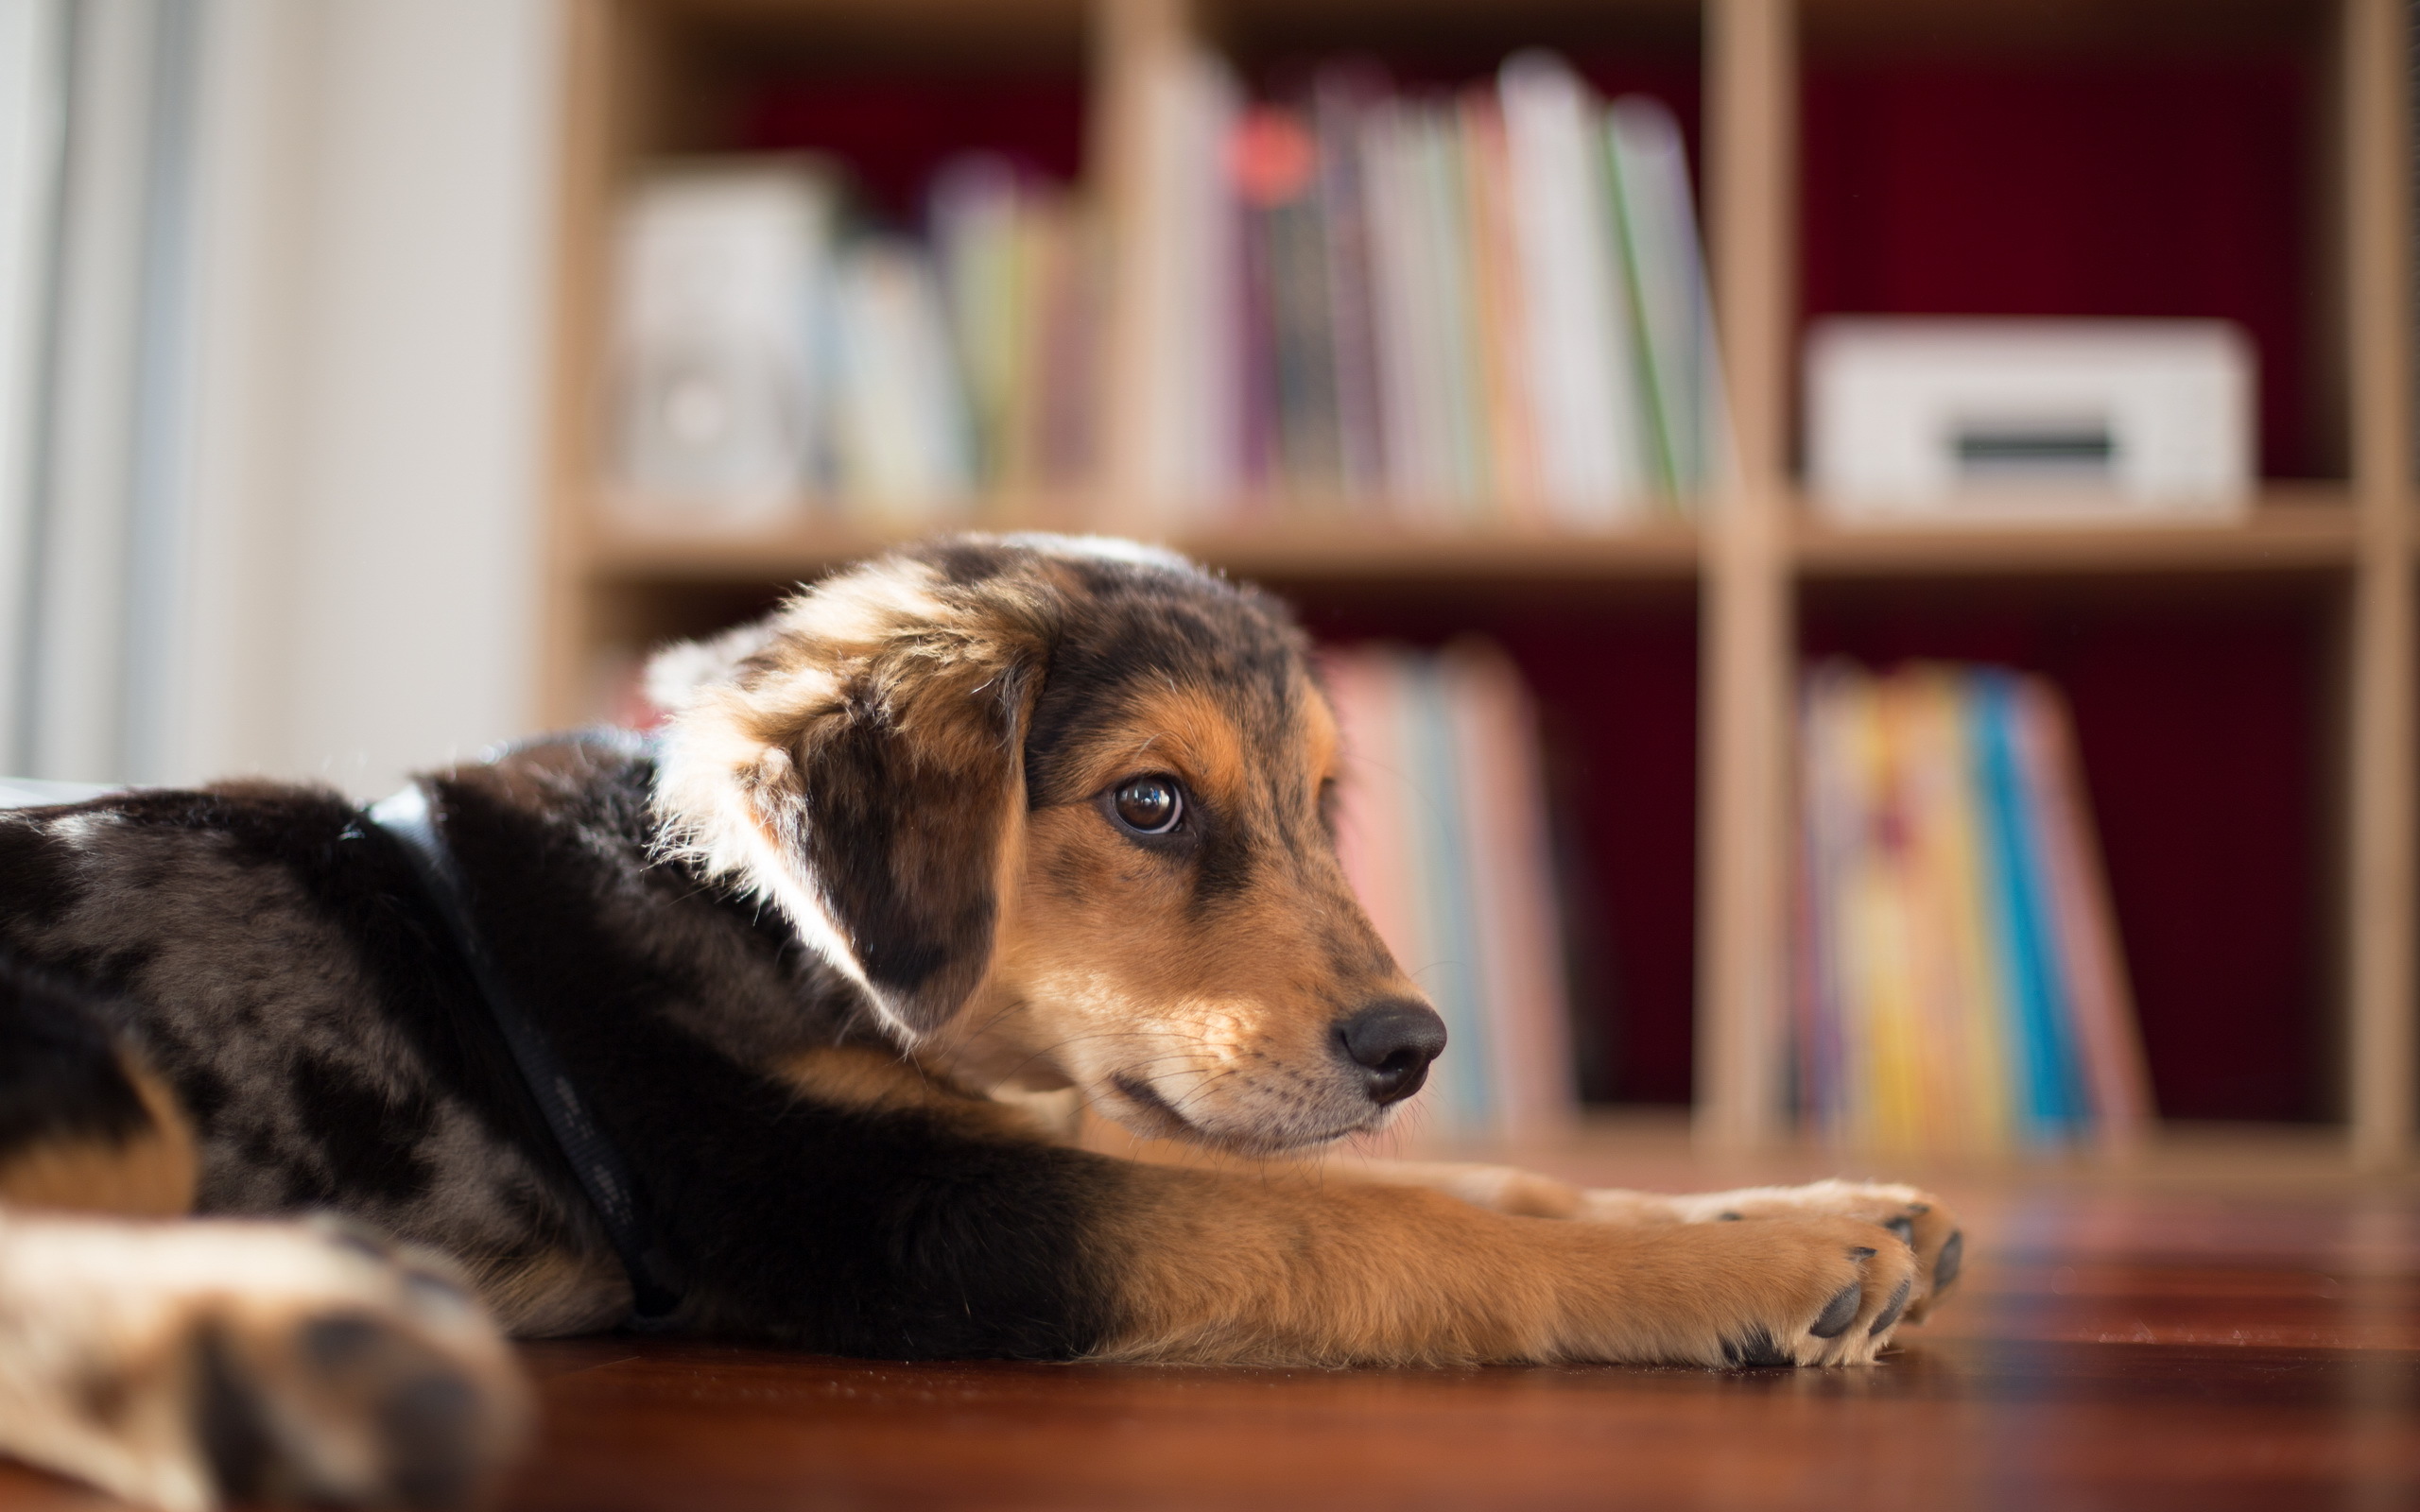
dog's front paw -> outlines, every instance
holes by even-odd
[[[527,1417],[526,1388],[494,1325],[445,1262],[337,1224],[202,1222],[139,1224],[13,1216],[0,1229],[0,1448],[136,1501],[185,1512],[237,1500],[436,1508],[472,1502],[519,1443]]]
[[[1873,1361],[1903,1320],[1916,1284],[1916,1257],[1888,1232],[1855,1220],[1817,1216],[1793,1216],[1672,1227],[1652,1241],[1666,1254],[1639,1274],[1671,1301],[1671,1318],[1695,1337],[1673,1357],[1725,1366],[1864,1365]]]
[[[1664,1199],[1670,1216],[1694,1224],[1824,1215],[1851,1218],[1885,1228],[1913,1251],[1916,1259],[1916,1281],[1904,1320],[1917,1323],[1959,1276],[1964,1260],[1964,1236],[1956,1213],[1933,1194],[1905,1184],[1855,1182],[1834,1179],[1792,1187],[1754,1188]],[[1637,1194],[1590,1192],[1582,1195],[1580,1217],[1626,1215],[1638,1200]]]

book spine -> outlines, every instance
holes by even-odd
[[[1316,140],[1307,122],[1292,112],[1270,112],[1270,126],[1290,172],[1277,188],[1282,196],[1267,209],[1270,288],[1273,313],[1278,447],[1286,490],[1328,505],[1343,492],[1342,441],[1338,405],[1325,206],[1319,190]]]
[[[1619,272],[1593,100],[1567,64],[1548,54],[1525,52],[1507,60],[1499,75],[1499,94],[1507,132],[1514,223],[1527,289],[1542,491],[1559,522],[1574,526],[1601,525],[1637,512],[1641,494],[1635,399],[1623,372],[1631,358],[1626,310],[1617,302]]]
[[[1494,1092],[1495,1050],[1480,997],[1468,859],[1461,842],[1464,830],[1460,815],[1463,782],[1457,757],[1444,683],[1433,658],[1406,654],[1398,663],[1406,714],[1406,750],[1419,810],[1414,815],[1424,936],[1430,948],[1424,983],[1446,1025],[1450,1051],[1438,1064],[1442,1072],[1440,1120],[1457,1131],[1474,1131],[1491,1126],[1497,1112]]]
[[[1862,703],[1859,742],[1867,789],[1876,805],[1868,841],[1869,871],[1858,904],[1873,963],[1866,1003],[1871,1125],[1868,1143],[1878,1148],[1907,1149],[1920,1146],[1923,1135],[1919,1007],[1921,986],[1916,964],[1916,880],[1912,874],[1911,820],[1904,774],[1906,760],[1893,714],[1893,684],[1876,682]]]
[[[2107,1148],[2127,1148],[2140,1143],[2152,1121],[2152,1093],[2118,935],[2064,701],[2050,685],[2031,679],[2018,690],[2015,726],[2033,797],[2032,807],[2077,1052],[2095,1136]]]
[[[1406,131],[1402,106],[1382,100],[1362,116],[1358,152],[1374,312],[1373,352],[1382,422],[1384,485],[1393,508],[1419,497],[1426,484],[1426,452],[1431,438],[1422,402],[1417,342],[1423,299],[1407,204],[1409,193],[1402,140]]]
[[[1491,91],[1470,90],[1461,97],[1460,112],[1467,169],[1468,207],[1478,348],[1491,471],[1485,486],[1496,508],[1509,518],[1543,524],[1537,501],[1526,351],[1527,317],[1509,198],[1509,150],[1498,101]]]
[[[1816,668],[1807,679],[1803,704],[1804,800],[1801,820],[1806,860],[1806,927],[1810,943],[1801,1011],[1801,1108],[1809,1131],[1841,1142],[1849,1136],[1843,1017],[1855,988],[1849,976],[1855,967],[1842,901],[1852,865],[1861,815],[1843,729],[1854,684],[1859,674],[1846,663],[1827,662]]]
[[[2021,1031],[2022,1128],[2036,1143],[2056,1143],[2070,1134],[2078,1113],[2065,1024],[2064,992],[2045,902],[2043,870],[2018,760],[2014,728],[2014,682],[2012,675],[1996,671],[1979,674],[1990,822],[2000,862],[1999,905],[2011,998]]]
[[[1224,470],[1238,496],[1236,502],[1272,490],[1280,483],[1280,431],[1284,419],[1281,316],[1275,285],[1279,211],[1274,207],[1240,198],[1235,202],[1236,326],[1232,335],[1235,416],[1234,453]]]
[[[1504,1133],[1518,1136],[1567,1127],[1577,1114],[1568,1005],[1564,988],[1562,927],[1556,904],[1535,716],[1514,665],[1489,643],[1465,640],[1449,644],[1438,658],[1456,733],[1463,840],[1484,1019],[1490,1033],[1497,1122]]]
[[[1373,287],[1360,125],[1371,100],[1384,91],[1384,80],[1365,69],[1340,66],[1322,70],[1313,85],[1313,124],[1318,146],[1319,195],[1324,236],[1326,293],[1339,442],[1340,485],[1346,496],[1363,500],[1377,493],[1384,485],[1384,444],[1374,326]]]
[[[1968,1124],[1973,1109],[1959,1089],[1965,1057],[1965,1004],[1955,942],[1954,811],[1960,796],[1934,694],[1947,674],[1939,667],[1921,665],[1901,669],[1887,684],[1885,703],[1901,798],[1911,1001],[1912,1062],[1915,1077],[1916,1122],[1925,1148],[1973,1148],[1977,1141]]]
[[[1957,1051],[1945,1087],[1966,1110],[1962,1123],[1969,1147],[1989,1151],[2006,1150],[2012,1138],[2007,1012],[1994,954],[1992,897],[1972,724],[1967,712],[1972,680],[1962,673],[1937,667],[1925,679],[1930,718],[1937,730],[1939,778],[1945,789],[1938,872],[1943,906],[1942,923],[1956,994]]]

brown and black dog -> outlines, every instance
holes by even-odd
[[[827,578],[758,625],[659,657],[649,689],[671,717],[657,740],[593,737],[532,744],[424,784],[467,902],[470,947],[393,833],[330,793],[264,785],[126,793],[0,820],[0,1448],[160,1506],[199,1508],[230,1495],[441,1505],[470,1497],[514,1444],[525,1405],[503,1337],[610,1329],[631,1315],[632,1276],[491,1008],[500,982],[625,1165],[680,1327],[852,1354],[1327,1364],[1523,1361],[1862,1366],[1955,1277],[1962,1243],[1946,1211],[1907,1187],[1834,1184],[1682,1197],[1598,1191],[1474,1168],[1305,1182],[1111,1159],[1054,1141],[1015,1094],[1070,1089],[1129,1129],[1253,1154],[1305,1149],[1384,1127],[1443,1046],[1443,1028],[1357,906],[1335,857],[1331,810],[1345,754],[1297,630],[1276,604],[1164,553],[1103,540],[966,537],[891,555]]]

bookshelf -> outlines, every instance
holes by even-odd
[[[1141,81],[1196,38],[1224,48],[1250,76],[1321,53],[1376,51],[1413,77],[1472,77],[1518,43],[1564,46],[1593,76],[1608,58],[1697,117],[1689,126],[1741,470],[1732,491],[1684,522],[1589,536],[1504,527],[1454,531],[1276,521],[1176,532],[1170,543],[1362,627],[1533,604],[1616,637],[1634,605],[1662,656],[1692,659],[1696,684],[1665,702],[1651,770],[1695,770],[1695,839],[1653,859],[1694,885],[1693,953],[1692,1020],[1695,1128],[1715,1146],[1782,1143],[1791,833],[1789,748],[1796,662],[1818,617],[1907,594],[1996,593],[2020,615],[2076,593],[2108,605],[2296,594],[2324,630],[2308,682],[2312,873],[2291,884],[2323,924],[2305,1005],[2280,1009],[2279,1042],[2325,1044],[2324,1088],[2354,1159],[2378,1168],[2408,1161],[2414,1139],[2415,659],[2410,168],[2406,6],[2391,0],[574,0],[568,24],[542,717],[559,725],[602,713],[599,666],[660,636],[701,630],[769,601],[781,586],[890,542],[892,532],[835,523],[695,531],[608,507],[600,472],[606,258],[615,186],[646,157],[805,139],[843,148],[883,129],[762,107],[768,87],[813,104],[816,89],[894,87],[920,101],[945,84],[977,98],[959,118],[925,122],[878,172],[899,181],[934,145],[1002,146],[1065,162],[1108,226],[1120,270],[1143,260]],[[2198,80],[2232,66],[2290,79],[2261,96],[2297,121],[2306,158],[2265,167],[2299,186],[2294,226],[2249,273],[2212,276],[2219,310],[2148,308],[2165,295],[2119,285],[2080,314],[2237,313],[2262,332],[2265,364],[2292,387],[2264,420],[2284,467],[2242,521],[2227,524],[1851,529],[1820,521],[1796,479],[1797,344],[1809,308],[1885,288],[1820,197],[1838,156],[1843,92],[1923,86],[1927,69],[2066,87],[2122,122],[2131,79]],[[1138,410],[1153,333],[1134,278],[1111,284],[1100,466],[1082,489],[982,501],[974,524],[1136,529]],[[2010,314],[2050,293],[1978,275]],[[2135,144],[2135,156],[2206,153],[2172,133]]]

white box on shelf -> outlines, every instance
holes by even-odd
[[[2106,320],[2031,318],[1831,318],[1815,323],[1805,354],[1808,475],[1818,508],[1840,522],[2059,522],[2227,518],[2247,507],[2255,480],[2255,362],[2250,344],[2234,325],[2219,320]]]
[[[658,168],[630,189],[619,215],[614,312],[616,483],[629,505],[697,518],[758,523],[786,513],[812,481],[821,439],[814,434],[820,297],[826,278],[835,196],[829,174],[806,160],[776,159]]]

